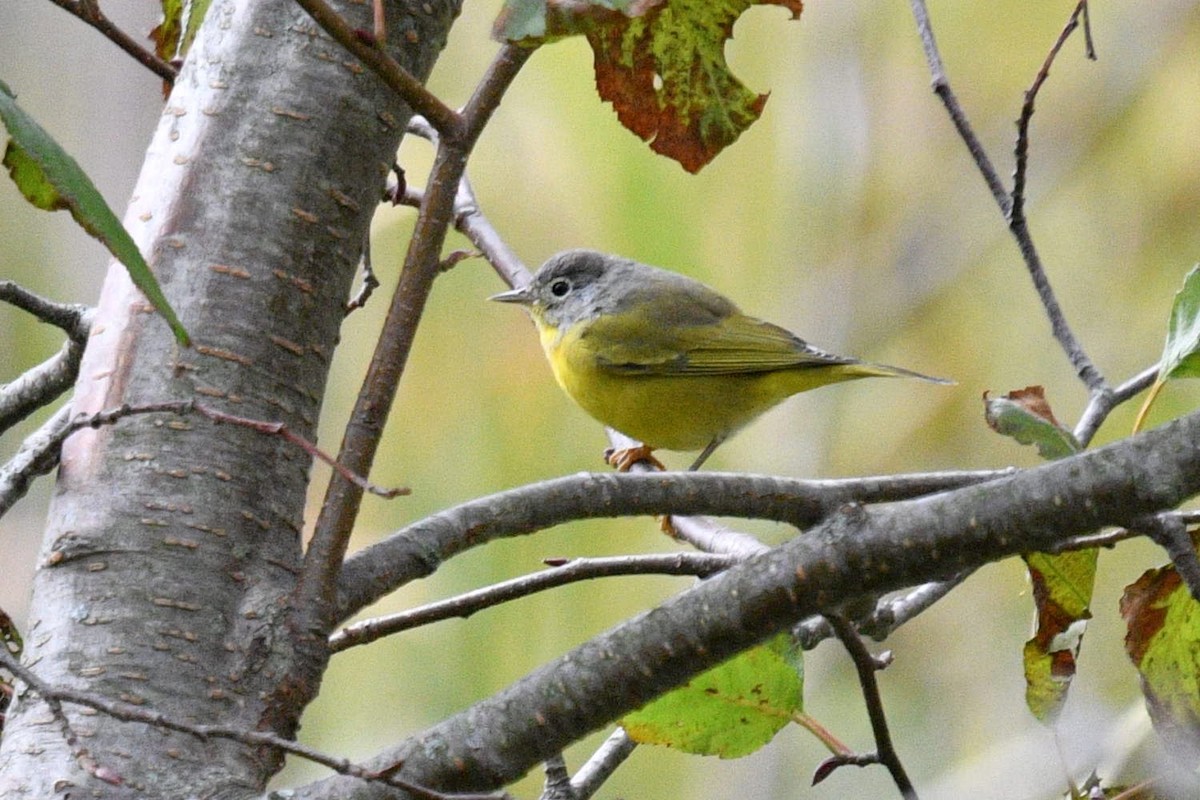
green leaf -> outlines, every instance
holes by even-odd
[[[768,743],[802,708],[802,670],[801,653],[788,634],[781,634],[765,644],[748,650],[694,678],[688,683],[664,695],[623,720],[622,725],[633,740],[640,743],[670,746],[689,753],[734,758],[750,754]]]
[[[1176,294],[1169,321],[1168,332],[1160,364],[1160,375],[1169,378],[1191,378],[1200,377],[1200,294],[1200,264],[1196,264],[1186,276],[1182,287]]]
[[[162,20],[150,33],[150,38],[154,42],[156,54],[165,61],[184,59],[212,0],[161,0]]]
[[[550,0],[508,0],[493,30],[498,39],[518,43],[544,42],[574,34],[585,34],[594,52],[597,87],[601,98],[612,103],[622,124],[648,142],[654,151],[678,161],[688,171],[697,172],[746,130],[760,115],[768,95],[751,92],[730,72],[723,51],[738,17],[752,5],[779,5],[790,9],[794,20],[801,14],[802,0],[611,0],[588,3],[567,3]]]
[[[1061,426],[1055,418],[1040,386],[1032,386],[1024,389],[1011,392],[998,399],[993,399],[985,396],[985,418],[988,424],[999,433],[1014,439],[1021,444],[1034,444],[1044,459],[1053,460],[1079,452],[1081,448],[1072,433]]]
[[[1166,381],[1171,379],[1200,377],[1200,264],[1196,264],[1186,275],[1181,289],[1176,293],[1168,324],[1168,330],[1156,380],[1137,415],[1134,426],[1135,431],[1140,429],[1150,408]]]
[[[1032,584],[1037,614],[1034,636],[1026,642],[1023,653],[1026,682],[1026,703],[1036,718],[1045,724],[1054,721],[1065,702],[1068,690],[1076,672],[1076,662],[1087,622],[1092,617],[1089,607],[1093,592],[1098,550],[1094,549],[1052,555],[1040,553],[1028,554],[1025,558]]]
[[[1194,600],[1172,566],[1148,571],[1126,589],[1120,603],[1121,613],[1127,625],[1126,651],[1140,674],[1143,693],[1153,726],[1172,752],[1179,756],[1192,769],[1200,755],[1200,604]]]
[[[171,326],[177,340],[186,347],[189,343],[188,336],[162,292],[153,274],[126,230],[82,169],[58,144],[53,138],[16,104],[14,93],[0,80],[0,117],[10,136],[2,162],[22,194],[36,207],[48,210],[66,209],[87,233],[102,242],[127,269],[134,283]]]
[[[1036,617],[1033,636],[1023,646],[1023,660],[1026,683],[1026,704],[1037,720],[1051,724],[1061,711],[1076,670],[1076,661],[1090,614],[1089,606],[1093,593],[1098,551],[1090,549],[1053,555],[1041,553],[1028,554],[1024,557],[1032,584]],[[1043,459],[1054,460],[1078,453],[1082,449],[1073,434],[1058,423],[1041,386],[1030,386],[995,399],[985,397],[985,419],[994,430],[1023,444],[1035,445]]]

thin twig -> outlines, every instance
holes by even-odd
[[[563,754],[559,753],[555,756],[546,760],[544,764],[545,781],[539,800],[581,800],[576,795],[571,786],[570,777]]]
[[[0,517],[25,493],[33,479],[50,471],[57,465],[62,442],[79,430],[110,425],[130,416],[158,413],[184,415],[195,413],[217,424],[230,424],[249,428],[264,435],[275,435],[299,447],[312,456],[328,464],[341,476],[364,490],[385,498],[391,498],[410,492],[405,487],[387,489],[376,486],[337,462],[313,443],[291,431],[285,423],[267,422],[231,415],[192,401],[168,401],[135,405],[126,404],[93,414],[70,418],[70,406],[65,407],[23,444],[17,455],[0,469]]]
[[[382,49],[382,42],[369,42],[352,28],[323,0],[295,0],[318,24],[330,36],[381,78],[412,110],[428,119],[445,138],[457,139],[465,133],[464,117],[445,104]]]
[[[1090,12],[1087,0],[1083,0],[1082,4],[1082,21],[1084,30],[1085,48],[1085,57],[1090,60],[1094,61],[1098,60],[1091,28],[1090,19]]]
[[[1074,430],[1074,436],[1081,446],[1086,447],[1113,409],[1150,387],[1154,382],[1158,373],[1158,364],[1144,370],[1116,388],[1093,392]]]
[[[363,308],[372,295],[374,291],[380,284],[373,270],[371,259],[371,250],[370,231],[368,230],[364,235],[362,254],[360,262],[363,276],[362,284],[353,298],[346,303],[345,310],[347,315],[358,309]]]
[[[453,138],[439,127],[441,136],[425,201],[420,209],[403,269],[337,458],[356,474],[366,474],[371,467],[388,413],[394,399],[432,286],[438,272],[440,253],[453,218],[455,195],[466,168],[466,161],[485,124],[532,51],[506,45],[496,56],[462,115],[462,127]],[[304,630],[329,630],[336,619],[337,579],[361,501],[361,489],[336,478],[331,481],[306,556],[293,607],[318,619],[299,622]],[[314,0],[297,0],[308,5]]]
[[[917,794],[902,764],[892,742],[875,673],[887,663],[876,659],[869,651],[851,624],[844,618],[835,614],[827,614],[826,618],[854,662],[867,708],[876,744],[876,757],[887,768],[905,800],[917,800]]]
[[[455,202],[455,228],[465,235],[510,286],[521,285],[530,279],[530,273],[516,254],[506,243],[483,213],[468,178],[464,175],[460,183]]]
[[[1014,181],[1010,214],[1010,224],[1016,224],[1018,220],[1024,225],[1025,190],[1028,164],[1029,127],[1034,111],[1036,98],[1044,82],[1048,79],[1051,66],[1071,33],[1079,25],[1079,18],[1086,8],[1087,0],[1081,0],[1047,55],[1032,84],[1025,92],[1025,97],[1017,123],[1018,136],[1015,151]]]
[[[30,291],[11,281],[3,280],[0,284],[0,302],[5,302],[30,314],[38,319],[61,329],[72,339],[84,342],[89,335],[94,314],[92,307],[80,304],[60,303],[46,299]]]
[[[456,229],[470,240],[510,287],[514,287],[527,284],[531,278],[531,273],[521,260],[507,244],[482,211],[469,179],[465,173],[460,181],[454,204],[454,224]],[[406,131],[436,144],[438,140],[437,133],[427,121],[415,115],[410,121]],[[405,186],[403,191],[393,192],[395,203],[419,208],[425,195],[420,189]]]
[[[1108,387],[1105,379],[1092,362],[1074,335],[1058,302],[1031,236],[1024,210],[1029,147],[1029,127],[1034,111],[1036,98],[1049,75],[1051,67],[1066,41],[1079,24],[1079,18],[1086,11],[1087,0],[1080,0],[1049,52],[1025,95],[1017,125],[1017,138],[1014,150],[1015,160],[1014,181],[1008,215],[1009,228],[1017,242],[1038,295],[1051,322],[1053,334],[1067,354],[1078,375],[1090,390],[1099,391]]]
[[[399,778],[394,775],[366,769],[343,758],[331,756],[309,747],[271,733],[224,725],[196,724],[182,721],[146,707],[111,700],[89,693],[49,685],[23,666],[4,648],[0,648],[0,665],[35,692],[49,705],[54,716],[67,725],[67,719],[61,708],[63,702],[92,709],[119,721],[145,724],[156,728],[187,734],[202,740],[213,739],[226,739],[250,746],[276,749],[322,765],[338,773],[373,783],[378,783],[407,791],[424,800],[500,800],[508,795],[490,793],[482,794],[453,794],[440,792]]]
[[[576,800],[587,800],[593,796],[616,770],[636,749],[637,745],[622,728],[617,728],[580,768],[571,782]]]
[[[1015,240],[1051,324],[1052,332],[1067,356],[1080,379],[1094,392],[1106,388],[1104,377],[1091,361],[1071,330],[1052,289],[1022,213],[1014,217],[1014,202],[1023,204],[1024,173],[1020,175],[1022,193],[1015,197],[1009,194],[981,143],[975,133],[950,85],[935,39],[924,0],[909,0],[931,74],[934,91],[942,101],[956,129],[970,153],[1002,213]],[[1025,157],[1020,153],[1028,147],[1027,129],[1017,138],[1018,161]],[[1026,92],[1026,103],[1031,115],[1033,94]]]
[[[393,614],[361,621],[346,627],[329,638],[330,651],[337,652],[413,628],[452,618],[466,618],[482,610],[550,589],[576,582],[606,577],[637,575],[679,575],[705,577],[735,564],[735,559],[704,553],[670,553],[602,558],[581,558],[564,561],[550,569],[485,587],[451,598]]]
[[[343,478],[369,493],[387,499],[410,494],[411,490],[406,487],[382,488],[346,467],[306,438],[294,433],[286,423],[256,420],[226,413],[192,401],[180,403],[176,413],[195,412],[217,424],[231,424],[249,428],[261,434],[278,436],[302,449],[311,456],[327,464]]]
[[[856,623],[859,632],[877,641],[883,641],[894,631],[932,606],[960,584],[970,574],[965,572],[949,580],[926,583],[896,597],[879,600],[874,611]],[[809,650],[835,633],[824,616],[813,616],[793,628],[793,633],[803,650]]]
[[[1200,600],[1200,560],[1186,526],[1179,517],[1169,514],[1151,515],[1130,528],[1147,536],[1166,551],[1179,575],[1195,600]]]
[[[926,583],[898,596],[879,600],[874,611],[856,623],[859,632],[881,642],[897,629],[930,608],[966,579],[970,573],[965,572],[949,580]],[[811,650],[835,633],[824,616],[816,615],[801,622],[791,630],[802,650]]]
[[[73,385],[77,376],[85,344],[75,339],[68,339],[56,355],[27,371],[12,382],[0,386],[0,434],[38,410],[48,405]]]
[[[69,434],[65,433],[70,423],[71,407],[69,403],[58,410],[50,419],[24,440],[12,458],[0,468],[0,518],[27,493],[29,487],[36,478],[49,473],[58,465],[62,443]]]
[[[84,348],[90,333],[94,312],[91,307],[78,304],[68,304],[51,301],[25,289],[12,281],[0,281],[0,302],[7,303],[28,313],[40,320],[63,330],[69,337],[60,352],[10,383],[0,386],[0,432],[4,431],[36,410],[49,404],[74,383]]]
[[[99,31],[114,44],[169,84],[173,84],[178,74],[178,69],[160,58],[118,27],[101,12],[97,1],[85,2],[81,0],[51,0],[52,3],[65,10]]]
[[[909,0],[932,78],[932,88],[945,107],[959,135],[963,140],[995,200],[1007,219],[1011,202],[1007,191],[999,175],[970,124],[963,109],[951,87],[938,49],[924,0]]]

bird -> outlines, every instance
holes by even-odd
[[[607,462],[623,471],[643,458],[662,467],[652,454],[654,450],[702,451],[688,469],[697,470],[720,444],[763,413],[794,394],[835,383],[869,377],[908,377],[941,385],[953,382],[912,371],[825,352],[779,326],[745,314],[729,299],[703,283],[674,272],[594,250],[571,249],[548,258],[527,285],[492,296],[490,300],[524,306],[532,318],[553,373],[560,387],[594,419],[640,442],[641,446],[609,452]]]

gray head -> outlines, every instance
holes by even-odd
[[[534,317],[553,327],[569,326],[583,319],[616,310],[624,306],[621,298],[653,278],[645,274],[662,272],[633,261],[591,250],[577,249],[558,253],[544,263],[526,286],[493,296],[492,300],[526,305]]]
[[[557,254],[546,261],[527,286],[497,295],[490,299],[525,305],[536,321],[555,328],[603,315],[636,310],[647,323],[661,327],[712,324],[737,311],[733,303],[703,284],[685,276],[620,257],[578,248]]]

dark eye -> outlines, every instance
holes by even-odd
[[[550,292],[556,297],[563,297],[568,294],[571,288],[570,282],[565,279],[557,279],[550,284]]]

